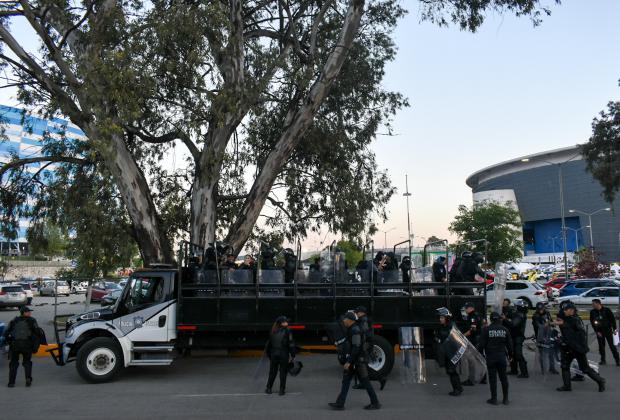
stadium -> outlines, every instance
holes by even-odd
[[[563,253],[561,210],[560,178],[563,185],[564,207],[566,225],[567,251],[571,253],[582,247],[593,247],[600,253],[603,261],[620,261],[620,220],[615,212],[620,206],[620,198],[616,198],[612,204],[603,199],[601,186],[586,170],[586,164],[582,157],[578,146],[574,146],[521,157],[487,167],[476,172],[467,178],[466,183],[472,190],[474,203],[487,200],[503,203],[511,202],[520,212],[523,224],[524,255],[527,260],[534,262],[548,260]]]

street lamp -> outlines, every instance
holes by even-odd
[[[593,238],[592,225],[592,218],[591,220],[592,215],[594,215],[604,211],[611,211],[611,208],[607,207],[606,208],[602,208],[593,212],[589,213],[580,210],[572,209],[569,210],[569,213],[578,213],[583,215],[588,216],[589,220],[590,234],[590,244],[591,248],[594,248]]]
[[[409,198],[412,194],[408,192],[408,176],[406,173],[406,190],[404,194],[402,195],[406,197],[407,211],[407,219],[408,237],[409,241],[408,256],[411,257],[411,243],[412,237],[411,230],[410,217],[409,202]]]
[[[578,229],[576,229],[568,227],[566,229],[573,231],[575,233],[576,245],[576,249],[579,250],[578,236],[578,232],[584,229],[590,228],[590,232],[591,230],[591,226],[587,225],[589,226],[585,226]],[[569,211],[570,213],[570,210]]]
[[[560,162],[553,162],[542,159],[534,158],[535,161],[539,161],[548,164],[556,166],[558,169],[558,177],[560,198],[561,216],[562,229],[561,231],[563,243],[564,264],[565,272],[565,278],[568,279],[568,271],[567,248],[566,232],[565,211],[564,201],[563,180],[563,176],[562,165],[571,161],[580,155],[581,153],[579,152],[568,159],[564,161]],[[530,162],[531,158],[524,158],[520,161],[524,163]]]
[[[388,250],[387,249],[387,233],[392,231],[396,229],[396,227],[394,227],[385,231],[381,231],[384,233],[384,249]]]

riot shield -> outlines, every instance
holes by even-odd
[[[573,360],[570,367],[571,374],[584,377],[588,377],[580,370],[577,360]],[[590,367],[594,372],[599,373],[599,364],[593,361],[588,359],[588,363]]]
[[[412,273],[412,282],[417,283],[429,283],[433,281],[433,273],[431,267],[421,267],[419,268],[415,268]],[[432,296],[437,294],[435,289],[429,288],[417,291],[412,294],[416,295],[427,296]]]
[[[253,373],[252,380],[252,386],[254,392],[264,387],[267,381],[270,362],[266,351],[267,347],[265,346],[263,353],[257,363]]]
[[[495,277],[493,285],[494,298],[493,302],[493,311],[494,311],[500,314],[502,313],[502,306],[505,295],[506,284],[508,273],[506,264],[502,263],[497,263],[495,271]]]
[[[403,364],[400,369],[401,377],[401,383],[405,384],[422,383],[426,383],[426,366],[424,356],[423,334],[420,327],[401,327],[399,334],[399,341]]]
[[[462,370],[467,370],[463,373],[473,382],[479,382],[485,377],[487,372],[485,359],[462,333],[455,327],[453,327],[447,339],[442,344],[442,352],[454,366],[460,366]]]
[[[536,345],[535,362],[541,375],[546,379],[553,372],[557,373],[556,347],[557,331],[550,325],[546,324],[539,327],[538,334],[536,338]]]

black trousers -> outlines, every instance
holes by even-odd
[[[337,404],[344,405],[347,397],[351,382],[356,375],[359,379],[360,382],[366,390],[372,404],[379,404],[378,398],[369,380],[367,365],[365,362],[359,362],[352,368],[343,371],[343,374],[340,392],[336,401]]]
[[[577,360],[579,370],[596,382],[599,383],[602,381],[602,377],[595,372],[589,365],[586,354],[576,352],[565,346],[562,350],[561,360],[562,376],[564,386],[569,389],[571,388],[571,380],[570,367],[573,360]]]
[[[597,332],[597,338],[601,360],[604,361],[606,360],[605,341],[609,346],[612,354],[615,360],[618,361],[619,357],[618,351],[616,347],[613,342],[613,332],[610,328],[610,330]],[[598,336],[600,332],[601,336]]]
[[[288,371],[288,355],[273,355],[270,359],[270,367],[269,376],[267,384],[267,388],[272,388],[274,382],[279,370],[280,384],[280,390],[285,390]]]
[[[456,366],[449,360],[446,360],[445,365],[446,373],[448,374],[453,391],[463,391],[459,374],[458,374]]]
[[[15,349],[10,349],[9,354],[10,359],[9,366],[9,383],[14,385],[16,378],[19,364],[19,360],[20,354],[22,357],[22,364],[25,371],[25,375],[26,379],[32,378],[32,364],[31,360],[32,354],[30,351],[23,351]]]
[[[517,373],[517,366],[518,366],[521,374],[528,374],[527,367],[527,363],[524,357],[523,353],[523,349],[524,337],[515,337],[513,344],[513,359],[510,366],[511,368],[511,373]]]
[[[502,387],[503,398],[508,399],[508,390],[507,363],[505,355],[501,355],[500,357],[491,357],[487,356],[487,366],[490,390],[492,399],[497,399],[497,377],[499,377]]]

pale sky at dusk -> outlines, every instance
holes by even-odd
[[[405,239],[407,234],[404,192],[405,174],[409,174],[409,189],[411,193],[412,232],[418,237],[445,236],[459,204],[471,204],[471,192],[464,182],[467,176],[484,167],[523,155],[568,146],[588,141],[592,119],[610,100],[619,100],[620,58],[620,0],[579,1],[564,0],[560,6],[552,6],[552,15],[545,18],[541,26],[534,28],[529,19],[490,15],[477,34],[462,32],[455,28],[439,28],[429,23],[420,23],[416,0],[402,0],[411,13],[400,22],[396,37],[399,53],[396,61],[387,68],[385,83],[387,88],[401,92],[409,98],[412,107],[400,111],[394,122],[395,137],[380,136],[373,146],[380,166],[388,170],[398,191],[389,206],[390,221],[380,226],[381,230],[397,228],[387,234],[388,246]],[[307,249],[315,249],[327,232],[322,232],[320,240],[316,234],[305,241]],[[15,104],[9,96],[12,92],[0,91],[0,104]],[[383,246],[385,236],[380,232],[375,238],[377,244]],[[338,237],[327,233],[326,243]],[[551,6],[554,0],[545,0]]]

